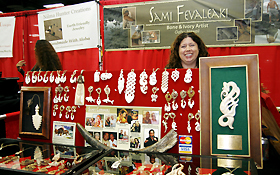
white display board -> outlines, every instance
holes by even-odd
[[[11,17],[0,17],[0,33],[3,35],[0,35],[0,57],[13,57],[13,40],[14,36],[15,22],[15,17],[13,16]]]

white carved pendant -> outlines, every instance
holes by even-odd
[[[128,102],[126,103],[131,103],[133,100],[135,96],[135,91],[136,77],[136,73],[135,75],[134,70],[132,70],[132,71],[128,73],[128,75],[126,83],[125,98],[125,100]]]
[[[119,94],[121,94],[124,88],[125,81],[123,75],[123,70],[121,70],[118,80],[118,88]]]
[[[38,103],[35,108],[35,115],[32,115],[32,121],[35,129],[38,130],[40,129],[42,121],[42,117],[43,116],[39,115],[39,108]]]

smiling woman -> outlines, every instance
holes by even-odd
[[[207,48],[201,38],[193,32],[186,33],[184,32],[177,36],[176,38],[171,46],[171,52],[169,61],[165,68],[171,69],[180,68],[198,68],[199,64],[199,57],[204,57],[209,56],[209,54],[207,50]]]

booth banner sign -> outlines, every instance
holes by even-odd
[[[15,18],[14,16],[12,17],[1,17],[0,20],[0,31],[2,34],[0,37],[0,57],[13,57],[13,40],[14,36],[15,22]]]
[[[99,45],[100,41],[99,18],[99,8],[96,2],[90,1],[92,2],[88,2],[75,5],[67,6],[51,10],[47,10],[39,13],[38,18],[39,31],[40,39],[45,39],[49,41],[53,46],[57,52],[59,52],[75,50],[91,48],[95,48]]]

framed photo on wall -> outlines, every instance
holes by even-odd
[[[19,131],[19,135],[22,137],[28,137],[45,139],[49,139],[50,125],[50,105],[51,87],[27,87],[23,86],[21,89],[20,108]]]

